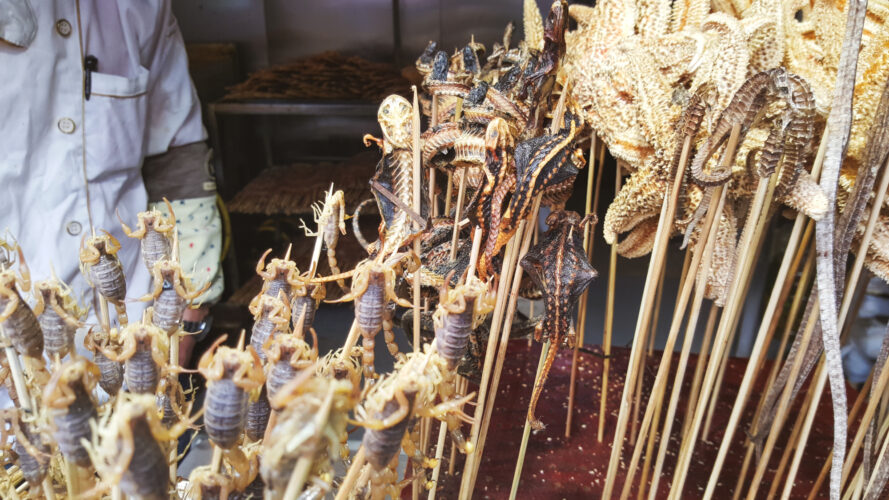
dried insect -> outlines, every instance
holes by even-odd
[[[312,367],[318,358],[317,343],[317,338],[314,339],[314,346],[309,346],[304,340],[293,335],[282,335],[268,339],[264,347],[268,355],[268,362],[266,370],[266,387],[270,399],[274,399],[282,388],[300,373]]]
[[[371,477],[372,491],[381,492],[395,487],[396,494],[400,489],[398,485],[382,486],[388,476],[386,470],[401,447],[417,467],[429,468],[435,465],[435,461],[424,457],[422,451],[418,449],[407,431],[417,417],[433,417],[447,421],[452,414],[456,419],[471,422],[471,418],[459,409],[473,398],[474,393],[462,398],[448,399],[437,405],[432,404],[440,395],[441,384],[447,376],[447,362],[428,346],[425,352],[417,354],[408,354],[406,360],[398,365],[395,371],[371,388],[361,406],[355,409],[360,419],[357,423],[367,428],[362,442],[367,458],[375,473]],[[464,452],[471,452],[472,448],[459,433],[453,435]]]
[[[342,190],[334,192],[331,185],[331,190],[326,192],[323,204],[316,203],[312,205],[314,220],[326,246],[328,262],[332,274],[340,274],[335,252],[340,234],[346,235],[345,221],[346,220],[344,194]],[[302,226],[307,237],[317,237],[319,232],[310,230],[303,221]],[[344,280],[337,280],[338,285],[347,292]]]
[[[33,311],[19,293],[19,288],[24,289],[26,282],[11,269],[2,269],[0,273],[0,325],[18,354],[38,359],[42,356],[44,345],[44,340],[40,325]]]
[[[165,217],[163,213],[155,209],[143,212],[137,213],[137,230],[133,231],[121,220],[121,224],[124,232],[128,237],[141,239],[141,253],[145,264],[149,272],[153,272],[156,263],[162,259],[170,259],[172,255],[174,234],[176,227],[176,221],[172,206],[168,200],[163,198],[169,212],[169,217]]]
[[[104,234],[87,238],[81,241],[80,260],[81,271],[87,280],[106,300],[114,305],[121,327],[128,323],[124,301],[126,296],[126,283],[123,268],[116,254],[120,248],[120,242],[108,232],[103,230]]]
[[[398,297],[395,292],[395,284],[396,278],[395,265],[404,258],[406,254],[395,254],[385,261],[377,259],[363,261],[356,266],[352,282],[350,293],[333,302],[355,301],[355,315],[357,323],[362,335],[364,351],[363,362],[366,377],[370,379],[374,378],[374,356],[375,336],[383,326],[383,320],[384,310],[390,300],[404,307],[412,307],[411,303]],[[399,351],[394,341],[394,334],[390,328],[384,331],[385,340],[391,354],[396,357]]]
[[[227,338],[223,335],[200,359],[198,370],[207,380],[207,389],[204,420],[208,436],[213,443],[223,449],[229,449],[236,445],[245,426],[248,398],[254,400],[258,397],[265,379],[262,369],[262,363],[252,346],[248,346],[246,351],[219,345]]]
[[[595,215],[582,218],[575,212],[560,211],[552,213],[546,221],[550,227],[540,243],[530,249],[520,263],[522,267],[544,292],[544,318],[535,331],[535,339],[540,342],[544,336],[550,341],[546,360],[533,392],[528,412],[528,419],[534,429],[542,429],[543,425],[535,416],[536,403],[541,393],[556,354],[563,341],[573,348],[575,335],[571,320],[571,311],[583,292],[590,284],[597,274],[590,264],[583,246],[582,237],[584,226],[593,222]]]
[[[45,351],[51,356],[57,355],[61,358],[68,354],[73,348],[75,331],[81,324],[80,320],[86,313],[85,309],[80,308],[73,296],[71,287],[54,277],[52,279],[40,281],[35,284],[37,303],[34,309],[43,334]]]
[[[84,467],[90,465],[90,457],[82,442],[91,442],[94,430],[89,423],[97,418],[96,405],[91,394],[100,374],[97,366],[88,360],[81,358],[73,358],[56,367],[50,380],[43,392],[42,400],[47,409],[55,427],[53,434],[61,452],[68,461]]]
[[[312,464],[306,475],[317,478],[329,489],[334,476],[333,461],[339,457],[348,456],[348,451],[340,437],[347,433],[348,414],[358,402],[357,393],[351,381],[347,379],[333,379],[311,374],[290,384],[275,397],[273,403],[283,408],[280,412],[275,426],[270,430],[269,439],[263,444],[261,473],[273,498],[279,498],[285,491],[293,471],[300,459],[310,460]]]
[[[262,439],[266,431],[272,410],[270,405],[266,388],[264,386],[259,395],[255,401],[248,401],[247,410],[245,421],[245,434],[250,441],[258,441]]]
[[[479,279],[474,276],[465,283],[460,284],[449,290],[444,283],[440,290],[439,303],[433,317],[435,329],[437,351],[447,361],[449,370],[455,370],[465,353],[470,337],[486,315],[493,310],[496,299],[490,287]],[[446,278],[445,283],[451,280]]]
[[[107,489],[116,484],[129,498],[150,499],[170,499],[170,490],[168,452],[162,444],[178,438],[188,426],[181,422],[168,428],[164,426],[157,411],[154,395],[145,394],[122,394],[117,400],[113,411],[108,413],[94,427],[101,427],[102,432],[95,432],[91,444],[87,449],[102,480],[95,490]]]
[[[223,451],[222,457],[221,470],[213,471],[210,466],[203,466],[195,468],[192,472],[189,479],[190,484],[188,493],[185,498],[194,500],[205,499],[216,499],[243,500],[263,498],[263,482],[259,474],[259,453],[261,449],[257,442]]]
[[[124,375],[124,368],[121,362],[111,359],[105,355],[105,352],[111,352],[115,353],[112,357],[117,357],[120,347],[116,340],[111,340],[106,332],[100,329],[90,328],[84,339],[84,347],[93,353],[94,357],[93,361],[97,366],[100,373],[98,381],[99,386],[108,394],[112,396],[116,395],[122,386]]]
[[[295,292],[291,305],[291,321],[295,329],[297,324],[301,324],[302,328],[295,330],[295,334],[305,339],[307,333],[311,330],[317,308],[319,304],[326,296],[326,289],[324,285],[318,284],[312,285],[310,284],[305,286],[304,293],[298,290]]]
[[[283,290],[279,290],[278,297],[261,294],[250,304],[250,310],[254,317],[254,323],[251,334],[251,345],[261,360],[265,362],[267,355],[264,346],[268,340],[279,334],[289,333],[291,317],[290,307]]]
[[[157,389],[156,398],[156,405],[160,409],[161,419],[161,424],[168,429],[178,422],[184,422],[188,420],[188,416],[191,412],[191,402],[186,403],[186,394],[191,391],[184,391],[175,374],[168,374],[161,379]]]
[[[145,301],[154,299],[152,319],[154,324],[169,334],[175,333],[179,327],[182,315],[189,303],[209,289],[211,282],[207,282],[200,290],[193,286],[189,278],[183,273],[179,262],[166,258],[162,258],[155,262],[151,272],[153,276],[153,290],[138,300]]]
[[[26,415],[16,409],[7,409],[0,411],[0,420],[4,425],[4,431],[0,434],[0,438],[4,438],[2,443],[8,443],[10,438],[6,432],[10,432],[15,438],[11,448],[16,457],[16,461],[25,479],[31,488],[38,488],[46,477],[49,471],[51,456],[51,450],[45,438],[39,433],[40,424],[34,416]]]
[[[155,394],[157,388],[161,378],[166,371],[169,357],[169,339],[165,332],[152,324],[147,322],[131,324],[124,328],[120,334],[121,342],[120,352],[116,353],[106,349],[102,353],[111,360],[124,363],[124,376],[129,392],[141,394]]]
[[[296,266],[295,262],[289,259],[290,253],[289,247],[284,259],[273,258],[266,266],[264,261],[272,249],[269,249],[264,253],[258,262],[256,268],[256,272],[264,281],[261,294],[277,297],[279,292],[283,290],[288,302],[292,297],[295,291],[304,287],[304,282],[300,277],[298,268]],[[251,303],[251,308],[259,299],[259,295]]]

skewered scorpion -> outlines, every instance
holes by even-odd
[[[30,290],[30,276],[20,248],[16,246],[19,258],[21,273],[17,274],[14,270],[6,268],[0,269],[0,325],[17,353],[38,360],[42,355],[44,344],[44,340],[40,325],[34,312],[20,294],[19,289],[26,292]]]
[[[157,388],[161,378],[168,369],[167,362],[169,355],[169,341],[165,331],[147,322],[130,324],[121,333],[121,348],[119,354],[108,350],[102,350],[106,357],[113,361],[124,361],[124,375],[128,392],[143,394],[154,394]]]
[[[248,399],[256,400],[265,381],[261,361],[252,346],[247,346],[246,351],[219,345],[227,338],[223,334],[201,358],[198,370],[207,380],[207,389],[204,420],[207,433],[213,443],[223,449],[230,449],[238,443],[245,425]],[[239,345],[243,344],[243,337]]]
[[[106,231],[102,230],[103,235],[92,236],[81,241],[80,260],[81,271],[89,282],[106,300],[114,305],[121,327],[125,327],[128,321],[124,301],[126,297],[126,282],[122,265],[116,255],[120,248],[120,243],[116,238]]]
[[[261,360],[265,361],[267,357],[265,346],[267,341],[279,333],[289,333],[291,317],[291,312],[283,290],[279,290],[277,297],[262,294],[256,297],[251,303],[249,309],[254,316],[254,323],[251,333],[251,344]]]
[[[326,289],[324,285],[320,284],[308,284],[302,289],[296,289],[294,293],[290,309],[291,311],[291,321],[294,327],[294,332],[302,338],[305,338],[307,333],[311,331],[313,335],[315,334],[312,326],[318,305],[326,296]],[[298,332],[296,329],[298,324],[302,325]]]
[[[54,276],[52,279],[39,281],[35,285],[37,303],[34,309],[43,334],[45,351],[51,356],[62,358],[70,352],[73,347],[75,331],[81,325],[80,321],[87,311],[79,306],[73,296],[71,288]]]
[[[268,249],[261,257],[256,266],[256,272],[264,281],[261,294],[277,297],[279,291],[283,290],[288,301],[292,298],[294,291],[305,286],[295,262],[289,259],[290,253],[290,247],[283,259],[273,258],[266,266],[265,259],[272,250]],[[259,301],[259,295],[252,300],[250,306],[253,307],[255,302]]]
[[[323,206],[316,203],[312,205],[314,221],[317,225],[317,231],[312,231],[303,221],[302,226],[307,237],[317,237],[320,232],[327,250],[328,263],[332,274],[340,274],[335,252],[340,234],[346,235],[345,218],[346,220],[344,194],[341,189],[334,192],[331,185],[331,190],[326,192]],[[348,291],[343,280],[339,279],[337,283],[344,291]]]
[[[98,384],[105,392],[111,396],[116,395],[120,389],[123,383],[124,371],[123,365],[118,361],[109,358],[105,353],[110,352],[118,353],[120,349],[120,346],[116,339],[112,340],[106,331],[100,329],[90,328],[84,339],[84,347],[94,354],[94,362],[97,366],[99,370]],[[119,356],[114,353],[113,358]]]
[[[143,301],[154,300],[152,320],[154,324],[171,335],[178,330],[182,315],[189,303],[209,289],[211,283],[207,282],[202,288],[196,289],[182,270],[179,262],[164,257],[155,262],[151,270],[153,278],[153,290],[138,300]]]
[[[43,393],[43,402],[48,409],[55,428],[53,433],[62,454],[69,461],[83,467],[90,466],[90,457],[82,442],[91,442],[94,429],[90,426],[90,421],[97,418],[96,406],[91,393],[100,374],[97,366],[88,360],[81,358],[75,358],[65,362],[56,368]]]
[[[117,399],[114,411],[106,414],[100,423],[93,423],[94,427],[101,426],[102,432],[95,432],[87,451],[103,481],[94,490],[102,490],[118,484],[122,492],[131,498],[150,499],[170,499],[169,468],[169,454],[160,443],[177,439],[188,427],[188,423],[180,422],[168,428],[162,422],[157,410],[154,396],[147,394],[124,394]],[[90,494],[99,494],[94,491]]]
[[[363,340],[363,362],[366,379],[374,379],[374,355],[375,337],[382,327],[387,346],[392,356],[397,357],[399,350],[395,341],[391,318],[386,311],[389,300],[404,307],[412,307],[411,303],[395,294],[396,271],[394,266],[405,257],[405,253],[398,253],[383,261],[379,258],[363,261],[356,266],[351,285],[350,293],[332,302],[355,301],[355,318]],[[323,280],[331,280],[333,276]]]
[[[314,338],[314,345],[310,347],[303,339],[293,335],[282,335],[268,339],[265,345],[265,349],[268,355],[268,360],[266,376],[266,388],[270,399],[274,399],[283,387],[300,373],[314,365],[318,358],[317,343],[317,337]]]
[[[49,471],[51,456],[51,450],[39,431],[39,424],[35,420],[35,416],[22,413],[17,409],[11,408],[0,411],[0,420],[3,424],[3,430],[0,435],[4,444],[9,442],[8,432],[15,436],[15,440],[12,444],[12,449],[17,457],[16,461],[25,479],[31,488],[38,488],[43,481]]]
[[[153,271],[156,263],[162,259],[171,259],[173,248],[173,235],[176,227],[174,210],[169,202],[165,197],[163,200],[170,214],[167,218],[163,213],[155,209],[137,213],[137,228],[135,232],[121,220],[121,225],[124,232],[128,237],[141,239],[141,254],[144,262],[149,272]]]
[[[447,399],[437,405],[431,406],[440,394],[441,385],[446,377],[446,361],[427,345],[426,351],[419,354],[408,354],[405,362],[396,367],[396,371],[371,388],[364,402],[355,410],[360,419],[357,423],[367,428],[362,444],[366,452],[366,457],[374,472],[371,476],[371,486],[372,498],[382,498],[388,493],[395,499],[405,483],[392,484],[394,474],[391,465],[399,449],[403,448],[408,457],[418,465],[427,468],[434,467],[435,461],[424,456],[411,437],[409,429],[417,417],[430,417],[447,420],[452,415],[469,423],[473,419],[460,410],[461,406],[475,397],[474,393],[462,398]],[[453,434],[463,452],[471,452],[473,446],[458,434]]]

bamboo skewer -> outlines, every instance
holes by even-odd
[[[436,486],[440,475],[441,463],[447,430],[447,425],[444,421],[440,423],[438,439],[435,452],[436,464],[433,469],[432,482]],[[473,234],[470,260],[467,269],[466,281],[469,281],[473,276],[477,264],[482,236],[482,228],[477,226]],[[436,489],[434,485],[430,490],[428,498],[431,500],[435,498]],[[452,452],[456,452],[456,446],[453,446]],[[452,457],[451,462],[454,461]]]
[[[511,486],[509,500],[515,500],[520,482],[527,446],[529,441],[531,428],[530,421],[526,418],[525,420],[519,454],[516,462],[514,474]],[[535,376],[535,381],[540,378],[541,372],[546,360],[549,349],[554,348],[551,344],[551,340],[547,339],[542,348]]]
[[[646,328],[650,321],[651,309],[654,297],[652,289],[663,267],[667,244],[672,227],[678,197],[685,171],[691,139],[687,138],[683,147],[683,153],[671,192],[665,195],[659,219],[648,270],[637,319],[636,335],[631,351],[628,370],[628,377],[624,385],[617,425],[615,432],[603,494],[603,498],[610,498],[613,489],[627,426],[632,395],[630,389],[636,381],[629,378],[638,376],[642,351],[644,351],[644,338],[640,338],[638,334]],[[732,153],[728,157],[733,158],[740,128],[734,127],[727,151]]]
[[[346,500],[352,492],[355,486],[361,472],[366,462],[366,451],[363,446],[360,446],[355,455],[344,479],[336,495],[335,500]]]
[[[627,468],[626,478],[621,495],[622,500],[628,497],[638,463],[645,445],[645,438],[654,420],[656,427],[657,417],[653,417],[655,412],[661,404],[669,375],[674,347],[694,285],[698,285],[695,301],[698,311],[703,297],[703,286],[700,280],[686,279],[678,297],[668,336],[648,402],[640,431],[631,460]],[[721,190],[717,204],[709,206],[701,234],[696,243],[689,269],[690,275],[695,276],[705,273],[709,266],[716,239],[717,232],[714,223],[721,216],[725,202],[725,190]],[[689,319],[689,333],[693,333],[693,322]],[[697,311],[692,310],[692,316],[696,323]],[[689,339],[692,335],[687,335],[685,344],[690,344]],[[651,436],[656,435],[656,429],[652,429]],[[668,440],[668,434],[664,433],[664,440]],[[668,426],[670,421],[669,409],[668,411]],[[644,487],[644,480],[640,484],[640,488]],[[677,377],[681,377],[681,372],[677,372]],[[683,353],[687,359],[686,348]],[[674,382],[674,387],[681,385]]]
[[[508,283],[517,250],[517,239],[521,237],[526,221],[520,221],[515,236],[506,246],[498,287],[496,304],[492,316],[491,328],[487,345],[485,359],[477,401],[486,401],[492,368],[494,363],[494,353],[496,349],[498,339],[496,334],[502,323]],[[473,482],[472,473],[481,451],[479,444],[480,434],[482,426],[482,417],[486,404],[476,404],[470,435],[470,442],[475,444],[475,452],[467,457],[464,469],[459,496],[462,500],[470,497]]]
[[[491,385],[484,407],[484,414],[481,433],[473,458],[480,457],[483,452],[486,440],[487,431],[490,424],[500,378],[505,359],[514,316],[517,306],[517,298],[523,272],[522,268],[517,264],[528,251],[533,231],[528,230],[520,235],[517,233],[515,240],[522,242],[517,254],[513,256],[515,263],[513,270],[514,275],[511,281],[511,288],[508,299],[509,301],[505,318],[501,323],[502,328]],[[529,219],[532,223],[536,221],[541,199],[539,195],[534,202]],[[479,463],[475,461],[471,478],[470,489],[474,486],[478,469]],[[496,330],[492,329],[492,336]]]
[[[721,359],[723,346],[727,339],[728,334],[727,329],[730,319],[734,317],[732,308],[736,306],[736,300],[732,292],[736,293],[739,287],[735,286],[740,280],[735,277],[727,302],[727,306],[721,317],[708,366],[701,390],[699,401],[708,401],[715,373],[714,361],[718,363]],[[698,403],[694,413],[694,423],[690,426],[690,431],[684,439],[680,450],[679,459],[670,495],[671,499],[681,494],[690,458],[703,416],[702,404]],[[730,138],[724,153],[724,165],[731,165],[734,160],[740,129],[740,125],[735,125],[732,129]],[[761,181],[750,207],[761,207],[765,197],[765,184]],[[745,231],[739,248],[749,248],[749,241],[753,236],[754,231]],[[745,261],[749,254],[745,253],[742,257],[736,270],[745,269]],[[748,220],[758,221],[759,217],[752,212],[748,216]]]
[[[825,373],[819,373],[817,377],[818,381],[811,386],[814,390],[810,391],[813,396],[812,402],[807,410],[804,424],[799,437],[797,446],[794,455],[782,493],[781,500],[787,500],[792,490],[794,482],[802,457],[812,425],[820,403],[826,378]],[[819,475],[822,481],[829,470],[830,461],[828,460],[825,467]],[[816,480],[812,487],[812,491],[813,495],[820,487],[820,481]],[[856,401],[856,407],[861,407],[857,403]],[[855,414],[855,408],[853,408],[853,414]],[[860,399],[861,403],[865,400]]]
[[[605,322],[603,332],[603,366],[601,387],[597,436],[597,441],[601,443],[603,439],[605,420],[607,413],[608,380],[611,361],[611,344],[613,328],[613,319],[616,281],[617,247],[617,240],[610,245],[610,254],[605,316]],[[615,174],[615,194],[620,190],[621,178],[621,171],[618,165]]]
[[[416,86],[413,86],[412,119],[412,131],[413,191],[413,208],[415,212],[422,215],[421,188],[422,179],[421,166],[420,119],[420,113]],[[415,276],[412,289],[413,293],[413,353],[420,353],[420,318],[421,314],[420,303],[420,280]],[[413,243],[415,255],[420,255],[420,238],[415,238]],[[455,231],[457,231],[457,220],[455,220]]]
[[[568,405],[565,430],[565,436],[570,437],[571,433],[576,385],[577,363],[579,348],[584,342],[585,333],[588,290],[585,290],[581,296],[578,312],[578,334],[573,351],[570,375]],[[594,158],[596,142],[596,136],[594,132],[591,139],[590,154],[590,168],[588,175],[586,190],[585,216],[589,215],[592,209],[594,166]],[[583,246],[588,260],[592,259],[591,230],[590,225],[585,225],[584,230]]]
[[[712,338],[715,330],[716,322],[721,308],[712,302],[709,307],[708,317],[705,324],[704,333],[695,368],[695,372],[692,381],[689,399],[686,410],[686,417],[683,421],[683,426],[681,434],[683,441],[690,430],[691,418],[695,410],[703,379],[704,370],[706,366],[710,350],[712,346]]]
[[[790,331],[794,324],[805,293],[808,288],[809,280],[814,269],[814,252],[809,254],[803,270],[786,320],[781,342],[778,349],[779,357],[774,362],[765,386],[770,388],[778,374],[780,366],[780,354],[784,352],[789,337]],[[748,442],[747,449],[737,482],[733,499],[739,498],[754,451],[753,442]],[[802,243],[797,250],[797,257],[794,258],[794,262],[804,254],[809,242],[805,235],[811,236],[811,231],[814,226],[809,222]],[[765,403],[767,394],[763,391],[752,422],[758,422]],[[770,333],[774,331],[774,326],[770,326],[764,345],[768,346],[771,339]],[[795,267],[792,263],[790,274],[795,274]],[[773,325],[777,324],[777,320],[770,320]],[[782,309],[779,304],[777,310]],[[761,366],[763,356],[759,363]],[[758,368],[755,373],[759,372]]]
[[[805,415],[814,400],[815,392],[807,392],[802,405],[800,408],[790,436],[786,443],[777,469],[772,479],[767,496],[770,499],[774,498],[782,476],[794,449],[802,444],[798,441],[805,419]],[[816,369],[816,378],[824,365],[820,364]],[[820,400],[820,394],[818,399]]]

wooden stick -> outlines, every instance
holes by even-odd
[[[693,414],[700,391],[704,372],[712,342],[712,337],[715,329],[716,321],[719,312],[721,308],[712,302],[710,305],[707,321],[705,325],[704,334],[695,369],[695,373],[691,385],[691,389],[681,434],[684,440],[689,430]]]
[[[445,196],[445,210],[444,215],[449,218],[450,215],[452,202],[453,188],[453,177],[451,172],[447,172],[447,178]]]
[[[883,466],[883,463],[889,455],[889,438],[884,438],[884,442],[878,455],[878,458],[873,467],[874,471],[880,470]],[[873,474],[867,483],[865,491],[865,496],[868,497],[876,493],[879,488],[885,488],[885,485],[877,484],[878,474]],[[884,428],[889,422],[884,422]]]
[[[807,410],[804,424],[799,437],[798,442],[781,497],[784,500],[788,499],[793,487],[794,482],[805,448],[809,434],[813,425],[823,391],[826,380],[826,373],[822,368],[816,377],[818,381],[811,386],[812,390],[808,391],[812,396],[812,401]],[[830,461],[828,460],[824,469],[819,477],[826,477],[829,470],[829,465]],[[819,489],[820,482],[816,481],[812,489],[813,494]]]
[[[651,323],[649,327],[647,357],[653,355],[656,342],[657,327],[658,323],[663,294],[663,286],[666,273],[661,273],[658,283],[656,296],[653,310]],[[680,290],[682,287],[681,282],[684,277],[688,263],[687,257],[684,261],[684,267],[680,281]],[[685,256],[688,256],[687,251]]]
[[[335,500],[346,500],[353,491],[361,471],[366,461],[366,452],[362,444],[359,448],[356,453],[344,479],[336,495]]]
[[[311,280],[316,274],[321,252],[323,245],[323,238],[324,228],[321,228],[320,221],[316,228],[317,232],[314,245],[308,273],[308,279]],[[325,203],[327,196],[332,196],[334,191],[334,183],[332,182],[329,190],[325,198]],[[292,244],[288,246],[287,255],[284,260],[289,260],[289,256],[292,248]]]
[[[412,198],[413,208],[417,213],[422,215],[421,188],[422,179],[421,168],[420,115],[416,85],[413,86],[412,119],[412,130],[413,142],[412,155],[413,171],[413,194]],[[414,353],[420,353],[421,333],[421,319],[420,296],[421,292],[420,279],[416,276],[413,283],[413,349]],[[415,255],[419,256],[421,252],[420,238],[415,238],[413,248]],[[455,219],[455,231],[457,227],[456,222],[460,219]]]
[[[747,497],[748,500],[754,500],[769,461],[770,456],[784,423],[786,415],[790,405],[790,398],[793,391],[793,384],[789,383],[783,390],[771,429],[758,461]],[[802,345],[807,345],[817,323],[817,315],[810,315],[804,331]],[[789,380],[795,380],[800,370],[804,356],[797,356],[791,367]]]
[[[518,244],[517,240],[523,233],[526,221],[520,221],[515,237],[507,243],[504,253],[504,259],[501,269],[500,279],[498,286],[497,297],[491,325],[477,401],[486,402],[498,337],[496,333],[502,323],[509,279],[512,275],[512,266],[516,263],[515,255],[518,250]],[[473,454],[468,455],[465,464],[459,495],[459,499],[467,499],[471,497],[473,480],[472,476],[475,465],[482,451],[479,443],[485,404],[477,403],[470,434],[470,442],[475,444],[475,450]]]
[[[789,333],[794,324],[799,311],[804,293],[808,288],[809,280],[814,269],[814,253],[809,253],[786,320],[781,342],[778,349],[779,357],[774,362],[766,383],[764,387],[771,387],[778,373],[780,366],[781,355],[784,351],[789,338]],[[734,491],[733,500],[740,498],[742,488],[746,481],[746,476],[754,451],[754,444],[748,441],[747,448]],[[764,408],[766,397],[766,391],[763,391],[752,421],[758,423],[760,414]],[[797,250],[797,256],[804,254],[809,242],[804,233],[802,243]],[[810,221],[806,232],[810,237],[814,226]],[[768,333],[764,345],[768,346],[772,337]],[[792,264],[789,275],[794,275],[795,271]],[[774,326],[769,326],[769,332],[774,332]],[[769,320],[772,325],[776,324],[778,320]],[[781,310],[783,306],[779,305],[776,310]],[[786,279],[785,282],[792,282],[792,279]],[[759,369],[753,372],[758,373]]]
[[[533,233],[526,225],[525,230],[520,236],[518,232],[513,240],[521,242],[521,246],[513,257],[515,264],[512,270],[514,275],[511,281],[511,289],[508,298],[507,312],[498,329],[502,329],[499,344],[491,385],[485,405],[481,434],[473,457],[481,457],[485,446],[487,433],[495,403],[501,374],[504,364],[514,316],[516,311],[518,293],[523,273],[521,266],[517,265],[527,252],[530,246],[531,237]],[[542,196],[538,195],[534,202],[528,221],[532,223],[536,222]],[[474,487],[480,463],[476,462],[472,471],[470,488]],[[492,335],[498,330],[491,329]]]
[[[710,425],[718,403],[719,394],[730,355],[730,349],[733,338],[730,338],[727,343],[727,348],[723,350],[723,353],[718,372],[710,398],[706,405],[707,411],[700,437],[701,441],[709,442]]]
[[[531,423],[527,418],[525,420],[521,444],[516,464],[509,497],[510,500],[515,500],[520,480],[530,435]],[[549,349],[558,347],[551,346],[551,342],[548,338],[542,348],[535,376],[535,382],[534,386],[536,386],[541,376],[542,369],[544,365]]]
[[[605,322],[603,332],[603,368],[600,395],[599,417],[597,439],[600,444],[603,440],[605,420],[607,413],[608,379],[611,361],[611,346],[613,327],[616,275],[617,253],[617,240],[610,245],[610,256],[605,315]],[[616,170],[615,193],[620,190],[621,178],[621,171],[619,165]]]
[[[588,293],[588,289],[582,293],[578,310],[577,329],[578,333],[573,351],[570,375],[568,405],[565,429],[565,436],[570,437],[571,433],[576,385],[577,361],[580,346],[584,343],[586,324],[586,317]],[[594,167],[594,158],[596,142],[596,136],[593,132],[591,140],[589,169],[586,189],[585,216],[589,215],[592,210]],[[592,257],[591,232],[590,224],[584,226],[583,244],[588,262]]]
[[[436,463],[433,469],[432,478],[431,482],[433,486],[429,489],[428,500],[434,500],[436,496],[438,481],[440,474],[444,448],[445,440],[447,433],[447,424],[443,420],[440,424],[435,456]],[[452,448],[456,451],[456,445]]]
[[[814,400],[814,392],[811,391],[806,393],[790,435],[786,443],[777,469],[775,473],[772,477],[771,484],[767,496],[770,499],[774,498],[781,478],[787,465],[791,455],[795,448],[805,444],[798,441],[805,420],[805,416],[809,407]],[[824,364],[819,364],[816,370],[816,378]],[[818,399],[820,400],[820,394]]]
[[[457,378],[457,396],[461,397],[466,395],[468,386],[468,379],[462,376],[458,375]],[[451,451],[450,460],[448,466],[448,475],[453,476],[455,472],[456,454],[456,446],[452,446]]]
[[[726,303],[726,309],[720,317],[720,322],[714,342],[713,351],[710,358],[702,387],[700,401],[706,401],[709,397],[716,369],[714,364],[721,361],[723,345],[727,341],[729,321],[734,315],[732,309],[738,306],[732,292],[736,293],[739,288],[733,285],[742,280],[735,279],[729,293],[729,298]],[[702,405],[698,404],[695,410],[695,419],[690,432],[683,441],[683,446],[680,450],[679,459],[676,471],[679,475],[674,477],[674,481],[670,496],[674,498],[681,494],[688,468],[690,458],[703,416]],[[724,153],[724,166],[731,165],[733,161],[740,131],[740,125],[735,125],[732,129],[730,138]],[[749,220],[756,222],[765,197],[766,186],[761,181],[751,206],[758,209],[747,216]],[[745,231],[739,248],[747,248],[756,231]],[[747,263],[739,262],[737,270],[747,269]],[[749,257],[749,253],[744,253],[741,258],[742,262]]]
[[[610,498],[613,489],[622,450],[632,398],[632,390],[636,381],[632,377],[637,377],[641,366],[641,355],[645,348],[644,339],[638,335],[650,324],[650,315],[654,297],[654,288],[664,264],[667,243],[671,232],[679,193],[684,175],[687,161],[680,160],[680,164],[670,193],[665,194],[659,219],[648,270],[637,319],[636,334],[630,355],[627,380],[624,385],[617,425],[615,432],[602,498]],[[727,156],[733,159],[738,136],[740,130],[732,129],[734,140],[730,139],[728,152],[733,153]],[[683,147],[683,153],[690,148],[690,138],[687,138]]]
[[[625,482],[621,494],[621,500],[628,498],[637,466],[646,442],[645,437],[653,422],[659,421],[654,414],[662,402],[668,378],[676,340],[684,319],[685,313],[694,285],[698,284],[695,301],[699,311],[704,285],[701,280],[686,279],[677,297],[677,303],[664,349],[642,422],[639,439],[635,444],[633,455],[627,469]],[[700,235],[696,243],[689,269],[690,276],[706,275],[711,260],[717,232],[715,223],[721,215],[725,204],[725,190],[721,188],[718,202],[709,206]],[[692,310],[692,315],[696,323],[697,311]],[[664,441],[668,441],[668,434],[664,433]],[[687,336],[685,344],[691,346]],[[688,354],[684,348],[683,353],[687,359]],[[682,384],[674,383],[674,388]],[[642,481],[640,488],[645,487]],[[692,325],[690,332],[694,333]],[[668,423],[670,418],[668,408]],[[657,434],[654,429],[651,434]],[[677,372],[677,377],[682,376]]]
[[[457,252],[457,247],[459,236],[459,226],[455,223],[461,219],[463,205],[465,194],[468,173],[465,168],[461,173],[459,184],[457,199],[457,204],[455,208],[455,222],[452,237],[450,251],[450,259],[451,261],[455,260]]]

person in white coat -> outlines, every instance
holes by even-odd
[[[168,0],[113,2],[94,0],[0,0],[0,185],[0,230],[7,228],[23,249],[34,279],[49,278],[51,268],[81,296],[89,287],[78,268],[80,240],[93,231],[107,230],[123,244],[119,256],[126,272],[128,299],[135,299],[148,291],[150,277],[140,258],[138,241],[124,236],[116,215],[133,227],[137,214],[165,197],[172,200],[179,228],[182,266],[198,283],[213,282],[211,289],[198,300],[207,305],[218,299],[223,287],[219,265],[221,229],[200,106],[188,69],[185,47]],[[144,304],[131,300],[126,303],[130,318],[139,318]],[[200,323],[207,307],[186,312],[186,320]],[[181,348],[187,357],[192,342],[186,340]]]

